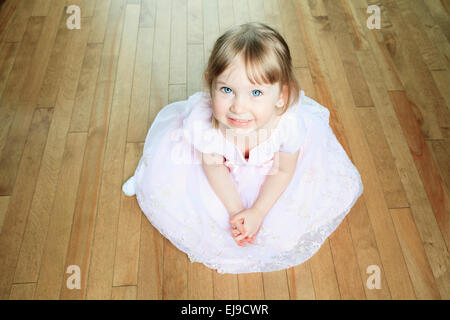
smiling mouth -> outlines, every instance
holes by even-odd
[[[228,120],[231,124],[235,126],[242,127],[246,126],[254,120],[237,120],[232,118],[228,118]]]

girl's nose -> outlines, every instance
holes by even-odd
[[[232,104],[230,108],[230,111],[234,113],[236,116],[244,114],[246,111],[245,103],[244,99],[237,97],[232,101]]]

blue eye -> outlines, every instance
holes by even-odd
[[[263,93],[259,90],[253,90],[252,93],[253,96],[261,96],[262,94]],[[254,92],[258,92],[261,93],[257,95],[253,95]]]
[[[225,90],[223,91],[226,93],[231,93],[232,90],[230,88],[226,87],[225,87],[220,88]],[[227,91],[228,90],[230,91]]]

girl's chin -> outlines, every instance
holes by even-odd
[[[234,134],[247,134],[252,132],[256,130],[255,129],[253,126],[243,127],[235,127],[228,125],[229,126],[225,126],[225,131]]]

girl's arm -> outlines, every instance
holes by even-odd
[[[217,154],[209,154],[201,153],[202,161],[202,166],[206,176],[212,188],[224,205],[231,216],[243,210],[242,202],[230,175],[229,170],[224,164],[224,157]]]
[[[270,210],[290,183],[296,168],[299,152],[299,150],[293,154],[282,152],[275,153],[272,170],[275,168],[276,174],[268,175],[261,187],[258,197],[253,206],[257,213],[264,217]],[[276,171],[277,165],[278,167],[278,171]]]

